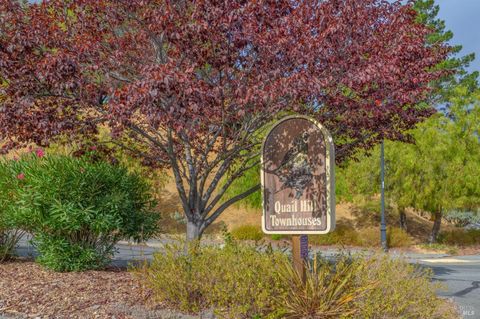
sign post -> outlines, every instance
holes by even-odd
[[[268,234],[292,234],[292,253],[294,267],[304,280],[305,277],[305,264],[308,259],[308,234],[327,234],[335,228],[334,146],[333,141],[328,131],[321,124],[310,118],[303,116],[289,116],[276,123],[269,131],[263,143],[261,173],[263,205],[262,230]]]

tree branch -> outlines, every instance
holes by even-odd
[[[259,190],[261,185],[259,184],[258,184],[245,192],[234,197],[225,202],[215,210],[215,212],[206,219],[202,227],[204,229],[214,222],[224,210],[236,202],[237,202],[245,198]]]

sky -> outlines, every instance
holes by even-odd
[[[436,0],[437,3],[440,7],[439,18],[445,21],[447,29],[451,30],[454,34],[451,44],[458,44],[463,46],[462,55],[472,53],[476,53],[476,59],[471,65],[469,71],[480,71],[480,0]]]

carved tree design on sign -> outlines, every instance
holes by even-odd
[[[331,181],[327,175],[333,164],[333,150],[327,151],[329,136],[326,130],[322,130],[318,124],[307,118],[301,117],[291,117],[279,122],[271,130],[265,140],[263,151],[263,163],[264,209],[265,213],[264,222],[266,231],[287,231],[291,230],[298,231],[302,230],[311,231],[326,231],[328,227],[327,214],[330,205],[328,201],[330,196],[327,192]],[[306,219],[309,225],[303,226],[294,221],[295,218]],[[274,224],[279,220],[279,225]],[[315,218],[315,226],[312,218]]]

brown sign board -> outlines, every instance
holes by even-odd
[[[321,124],[310,118],[302,116],[289,116],[276,123],[267,134],[262,149],[261,177],[262,185],[263,208],[262,227],[264,232],[270,234],[325,234],[333,230],[335,226],[334,145],[330,134]]]

